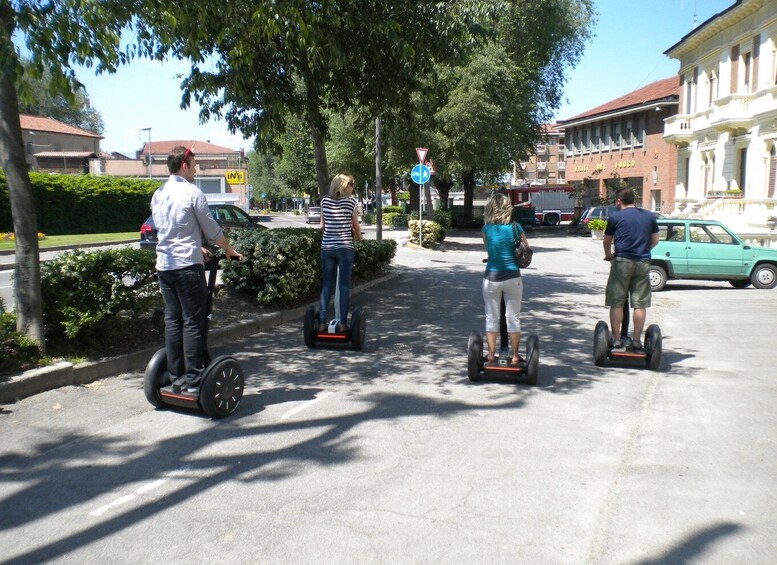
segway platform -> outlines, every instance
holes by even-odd
[[[144,376],[144,392],[148,402],[157,408],[162,408],[166,405],[202,411],[211,418],[221,418],[232,414],[240,403],[244,390],[244,374],[236,359],[230,356],[221,356],[212,360],[207,345],[207,337],[218,263],[217,259],[213,258],[206,265],[208,271],[205,326],[203,332],[203,357],[206,365],[202,372],[198,393],[190,393],[172,385],[167,363],[167,354],[165,348],[160,349],[153,355],[146,368]]]
[[[626,364],[639,364],[644,363],[647,368],[656,371],[660,369],[662,357],[662,334],[659,326],[655,324],[650,325],[645,332],[644,349],[635,349],[630,340],[626,340],[620,347],[614,347],[614,342],[607,322],[599,321],[595,327],[593,345],[593,357],[595,365],[604,366],[609,362],[618,362]]]
[[[336,332],[337,321],[332,321],[328,326],[327,331],[321,332],[319,326],[319,313],[312,304],[306,309],[303,328],[305,345],[309,348],[314,348],[318,345],[351,345],[354,350],[361,350],[366,340],[366,315],[362,308],[358,307],[353,310],[351,317],[351,325],[347,331]]]
[[[487,362],[484,353],[483,343],[484,339],[482,334],[478,332],[471,332],[468,343],[468,376],[471,381],[478,381],[485,377],[499,379],[517,379],[524,380],[531,385],[536,385],[538,381],[539,353],[539,337],[533,333],[527,337],[526,356],[516,366],[510,363],[512,356],[506,347],[501,348],[493,363]]]

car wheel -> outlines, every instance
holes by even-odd
[[[735,280],[730,280],[728,281],[731,286],[738,289],[743,289],[748,287],[752,284],[750,280],[748,279],[739,279]]]
[[[667,273],[662,267],[655,265],[651,265],[649,269],[648,275],[651,291],[660,291],[664,289],[668,278]]]
[[[777,269],[773,265],[764,263],[756,266],[751,275],[750,279],[753,285],[754,286],[759,289],[770,289],[777,286]]]
[[[549,214],[545,216],[544,221],[545,225],[550,226],[557,226],[560,220],[559,216],[556,214]]]

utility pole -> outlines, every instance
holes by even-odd
[[[151,127],[141,128],[140,132],[141,131],[148,131],[148,178],[151,179],[152,177],[152,168],[151,155],[152,157],[151,148],[151,134],[150,136]]]
[[[382,241],[382,182],[381,159],[381,118],[377,117],[375,122],[376,126],[375,134],[376,152],[376,158],[375,162],[376,166],[375,186],[376,208],[376,241]]]

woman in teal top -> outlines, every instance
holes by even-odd
[[[513,225],[510,221],[512,213],[512,205],[508,197],[497,192],[490,197],[486,205],[484,215],[483,240],[487,247],[488,257],[482,288],[485,307],[486,320],[487,362],[495,362],[496,339],[499,331],[501,301],[503,296],[506,304],[506,319],[512,354],[511,365],[518,365],[520,358],[518,352],[520,337],[520,315],[522,295],[522,284],[521,273],[514,257],[515,241],[513,231]],[[520,224],[515,224],[521,240],[528,249],[528,242]]]

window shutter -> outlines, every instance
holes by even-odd
[[[737,92],[738,67],[739,59],[739,45],[736,45],[731,48],[730,60],[731,64],[730,91],[732,94]]]

